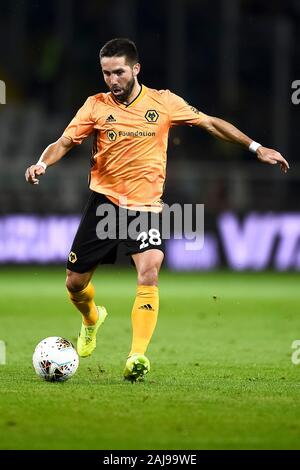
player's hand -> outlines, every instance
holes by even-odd
[[[32,165],[26,169],[25,176],[27,182],[34,185],[39,184],[39,180],[38,177],[44,174],[45,174],[45,170],[43,167],[43,166],[36,164],[37,165]]]
[[[287,173],[288,169],[290,168],[288,163],[286,159],[278,152],[272,149],[267,148],[262,146],[260,146],[257,150],[257,155],[258,159],[262,162],[267,163],[274,165],[278,163],[280,164],[281,170],[285,173]]]

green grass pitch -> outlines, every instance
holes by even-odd
[[[299,275],[295,273],[178,273],[162,272],[160,279],[161,304],[158,325],[147,354],[153,367],[144,383],[131,384],[122,380],[122,372],[130,344],[130,313],[135,293],[136,276],[134,270],[99,268],[94,279],[98,303],[107,306],[109,316],[98,335],[98,346],[92,358],[82,359],[76,375],[67,383],[47,383],[36,377],[30,362],[34,348],[42,338],[54,335],[63,336],[75,342],[80,325],[80,316],[69,302],[65,293],[63,267],[47,268],[38,266],[30,268],[1,268],[0,273],[0,339],[6,342],[8,363],[0,366],[0,449],[250,449],[300,449],[300,365],[294,365],[291,360],[293,340],[300,339]]]

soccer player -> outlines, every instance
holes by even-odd
[[[107,42],[100,51],[100,63],[104,79],[109,91],[88,97],[60,138],[45,149],[38,162],[27,169],[25,175],[27,182],[37,185],[48,167],[56,163],[72,148],[93,133],[94,139],[89,186],[91,193],[68,258],[66,286],[71,300],[82,315],[82,324],[77,344],[78,353],[82,357],[89,356],[95,348],[97,331],[107,316],[106,308],[96,306],[94,299],[94,289],[91,279],[98,264],[114,263],[118,246],[124,243],[137,269],[137,290],[132,312],[132,345],[125,365],[124,378],[133,381],[141,380],[150,368],[150,363],[145,354],[156,325],[159,307],[158,276],[164,256],[163,238],[161,232],[162,196],[166,172],[166,154],[169,128],[183,124],[198,126],[218,138],[243,146],[256,154],[259,160],[273,165],[279,163],[283,172],[287,172],[289,165],[280,153],[259,144],[248,137],[231,124],[221,119],[207,115],[190,105],[181,98],[168,90],[154,90],[138,82],[140,67],[136,45],[128,39],[117,38]],[[128,225],[133,218],[131,210],[146,216],[149,225],[134,238],[128,235],[125,239],[119,235],[124,219]],[[99,231],[98,223],[103,220],[105,209],[111,208],[116,217],[106,239]],[[159,215],[152,223],[152,213]],[[120,213],[129,217],[119,218]]]

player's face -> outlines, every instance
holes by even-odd
[[[124,57],[103,57],[101,60],[101,66],[105,82],[111,92],[118,101],[123,102],[127,101],[130,96],[136,82],[136,78],[140,70],[140,64],[136,64],[132,66],[126,62],[126,58]]]

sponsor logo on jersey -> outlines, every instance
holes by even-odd
[[[200,112],[196,107],[189,105],[191,110],[196,114],[200,114]]]
[[[156,132],[140,131],[119,131],[119,133],[118,133],[120,137],[152,137],[156,135]]]
[[[108,116],[106,120],[106,122],[110,123],[111,122],[116,122],[116,120],[112,114]]]

